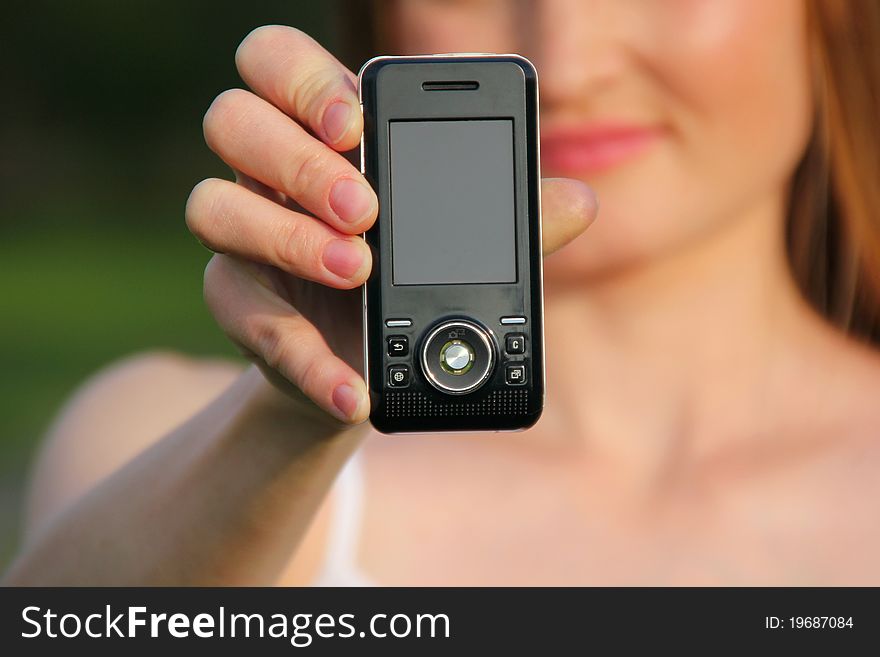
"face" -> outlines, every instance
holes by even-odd
[[[395,49],[404,54],[459,51],[518,52],[530,58],[538,69],[540,85],[543,175],[579,178],[593,185],[600,199],[600,218],[586,234],[546,261],[547,282],[601,276],[673,254],[732,225],[769,199],[781,198],[810,138],[812,107],[804,0],[427,0],[397,1],[393,17]]]

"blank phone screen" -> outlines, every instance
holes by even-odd
[[[395,121],[390,122],[392,277],[394,285],[485,283],[511,283],[516,281],[516,233],[512,119],[475,120]]]

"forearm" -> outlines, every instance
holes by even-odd
[[[337,473],[365,433],[366,428],[346,428],[302,402],[285,397],[267,385],[258,370],[251,368],[214,402],[63,510],[28,542],[7,575],[5,583],[14,585],[223,584],[257,584],[274,582],[296,548]]]

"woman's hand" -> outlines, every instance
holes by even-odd
[[[253,92],[232,89],[215,98],[204,119],[206,143],[236,172],[236,182],[208,178],[192,190],[185,213],[189,229],[215,253],[205,272],[205,296],[209,308],[227,335],[259,366],[270,381],[286,392],[305,395],[320,408],[347,424],[361,422],[369,415],[369,397],[361,374],[361,296],[358,288],[369,276],[372,255],[360,235],[375,222],[378,206],[375,194],[360,172],[341,153],[357,147],[364,126],[357,96],[356,76],[307,35],[291,27],[269,26],[252,31],[236,52],[237,69]],[[595,216],[597,202],[588,187],[578,181],[555,179],[542,182],[544,254],[552,252],[580,234]]]

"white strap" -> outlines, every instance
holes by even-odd
[[[342,469],[337,477],[333,493],[331,520],[328,537],[324,572],[340,575],[351,570],[356,570],[357,554],[361,534],[364,488],[363,468],[361,460],[360,451],[356,451]]]

